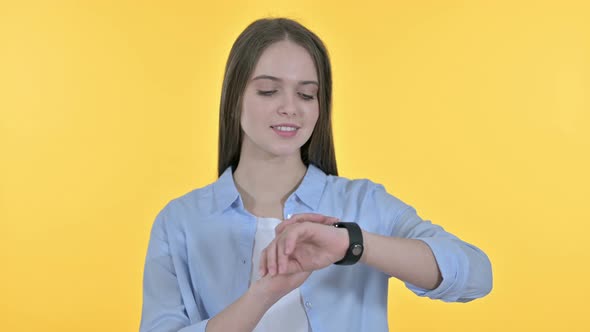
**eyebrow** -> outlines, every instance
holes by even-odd
[[[268,75],[260,75],[253,78],[252,81],[257,80],[264,79],[268,79],[273,81],[282,82],[283,80],[277,77],[272,76]],[[319,87],[319,83],[317,81],[309,80],[305,80],[303,81],[299,81],[298,84],[303,85],[314,84]]]

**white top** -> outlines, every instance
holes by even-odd
[[[252,332],[273,332],[277,331],[290,332],[307,332],[311,331],[306,313],[303,304],[299,288],[296,288],[278,301],[266,312],[256,327]],[[254,280],[259,280],[259,265],[261,252],[275,238],[275,227],[282,221],[275,218],[265,218],[257,217],[257,227],[255,237],[252,262],[252,269],[250,281],[250,286]]]

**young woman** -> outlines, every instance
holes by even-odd
[[[220,111],[218,180],[171,201],[158,215],[153,225],[145,265],[141,331],[223,331],[311,331],[318,332],[349,331],[388,331],[386,307],[389,277],[399,278],[417,295],[445,301],[465,302],[487,295],[493,286],[490,262],[482,251],[419,217],[414,209],[386,192],[383,186],[367,180],[351,180],[338,176],[332,138],[331,115],[331,68],[327,52],[319,37],[298,23],[287,19],[261,19],[248,26],[237,39],[230,52],[223,84]]]

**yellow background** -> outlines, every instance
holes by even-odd
[[[233,41],[247,24],[261,16],[287,16],[297,19],[322,36],[332,56],[334,75],[334,118],[336,150],[341,176],[371,179],[416,208],[421,215],[483,249],[492,258],[495,290],[486,298],[467,304],[451,304],[415,297],[398,281],[391,281],[390,322],[393,331],[589,331],[590,240],[588,236],[590,185],[590,4],[586,1],[322,1],[2,1],[0,5],[0,322],[3,331],[137,331],[140,317],[143,264],[152,221],[168,200],[216,180],[217,115],[224,64]]]

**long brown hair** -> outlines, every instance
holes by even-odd
[[[226,66],[221,95],[219,127],[218,164],[218,175],[221,175],[230,165],[235,169],[238,165],[243,136],[240,119],[241,119],[242,97],[251,74],[262,52],[273,43],[285,40],[291,41],[305,48],[314,60],[319,83],[318,99],[319,105],[319,116],[311,137],[300,149],[302,160],[306,165],[313,164],[319,168],[327,174],[338,175],[332,134],[331,113],[332,82],[331,67],[327,50],[318,36],[299,23],[290,19],[282,18],[267,18],[257,20],[250,24],[239,36],[232,46]]]

